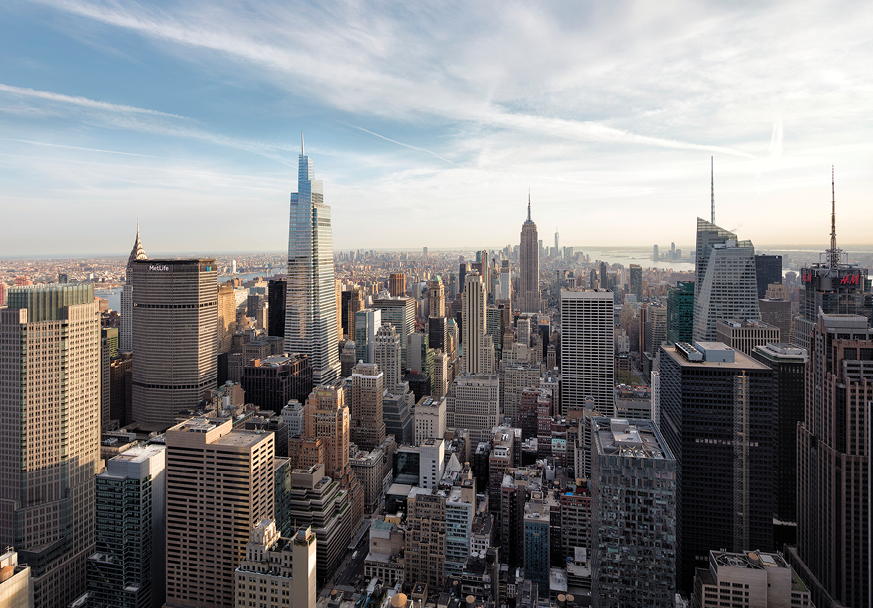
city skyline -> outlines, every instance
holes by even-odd
[[[619,222],[627,213],[646,221],[651,234],[691,243],[691,225],[675,227],[675,217],[709,216],[709,157],[715,155],[715,192],[719,223],[759,244],[822,242],[819,220],[827,215],[826,169],[836,164],[838,211],[847,218],[862,217],[871,184],[869,126],[861,111],[871,100],[865,37],[873,18],[859,5],[832,11],[822,2],[739,9],[677,5],[681,20],[641,4],[550,7],[542,10],[509,3],[495,21],[491,10],[472,6],[449,11],[439,6],[394,11],[261,3],[257,15],[227,4],[160,8],[128,3],[46,2],[36,5],[13,1],[0,24],[0,51],[11,59],[0,66],[0,174],[7,186],[0,199],[13,213],[0,235],[4,255],[51,254],[13,229],[29,213],[42,214],[44,234],[59,254],[125,252],[130,237],[113,220],[141,216],[150,251],[205,250],[224,217],[234,216],[239,250],[279,250],[284,236],[274,221],[291,192],[299,130],[307,133],[336,214],[335,241],[340,249],[371,248],[384,215],[407,227],[425,210],[441,208],[430,228],[445,235],[442,246],[459,247],[476,243],[475,225],[486,222],[495,241],[513,242],[529,186],[540,225],[559,224],[563,243],[585,243],[588,225]],[[842,221],[840,243],[865,243],[869,225]],[[412,231],[400,231],[395,247],[420,248]],[[637,239],[621,232],[603,240],[622,246]],[[471,218],[468,224],[453,221],[460,213]]]

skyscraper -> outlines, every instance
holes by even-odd
[[[585,397],[593,397],[597,411],[610,417],[614,412],[614,313],[613,294],[610,290],[571,289],[561,291],[561,407],[563,415],[570,410],[583,410]]]
[[[653,421],[595,418],[591,421],[593,431],[591,491],[592,498],[592,606],[599,607],[638,606],[672,608],[676,587],[675,562],[679,548],[677,542],[676,494],[679,481],[676,461]]]
[[[250,532],[258,521],[274,518],[274,433],[233,429],[231,419],[192,418],[169,429],[166,434],[166,489],[167,493],[166,607],[199,607],[230,608],[234,606],[234,571],[243,559]]]
[[[429,317],[445,317],[445,293],[443,283],[440,277],[436,276],[428,285],[429,304]]]
[[[666,308],[667,312],[666,340],[668,344],[674,344],[678,342],[691,342],[693,338],[694,292],[694,282],[677,281],[676,287],[668,287]]]
[[[804,288],[801,295],[799,315],[794,318],[794,342],[798,347],[812,350],[809,339],[820,311],[828,315],[861,315],[867,318],[868,322],[873,321],[873,300],[868,281],[868,270],[861,268],[856,264],[848,263],[847,254],[837,247],[835,221],[835,201],[833,175],[832,176],[832,205],[830,247],[820,255],[820,262],[801,269],[801,278]]]
[[[290,195],[290,216],[285,335],[285,351],[307,354],[313,368],[314,382],[319,384],[331,381],[339,375],[340,367],[337,340],[337,327],[332,238],[331,209],[324,202],[322,180],[314,180],[314,164],[305,153],[301,134],[301,153],[299,157],[298,192]]]
[[[376,363],[359,363],[353,369],[352,376],[350,418],[351,418],[350,441],[358,445],[361,450],[369,451],[374,449],[385,440],[385,425],[383,417],[383,400],[385,393],[385,376]]]
[[[402,374],[401,365],[401,349],[400,338],[392,324],[388,323],[378,328],[375,337],[373,353],[374,361],[385,376],[385,389],[392,392],[395,386],[401,381]]]
[[[279,336],[284,338],[285,332],[285,325],[287,294],[287,280],[285,276],[275,276],[269,279],[267,291],[268,306],[268,318],[267,331],[269,336]]]
[[[561,257],[561,252],[559,242],[559,233],[556,225],[556,231],[554,236],[555,240],[555,245],[556,253],[557,257]]]
[[[697,239],[693,337],[695,341],[713,341],[717,340],[716,325],[717,319],[738,319],[759,320],[754,247],[751,241],[738,241],[736,235],[698,217],[697,222]]]
[[[372,307],[381,311],[382,323],[392,323],[401,339],[401,365],[403,369],[408,368],[407,357],[407,345],[408,337],[415,332],[415,314],[416,304],[413,298],[402,296],[386,298],[374,298]]]
[[[743,551],[750,547],[772,550],[773,541],[775,438],[775,417],[773,398],[773,373],[770,368],[720,343],[697,343],[693,346],[685,343],[661,347],[659,380],[660,428],[681,473],[677,501],[680,588],[689,592],[696,568],[705,563],[712,547]]]
[[[760,254],[755,256],[757,294],[758,300],[766,297],[767,286],[773,283],[782,283],[782,255],[770,255]]]
[[[405,273],[391,273],[389,277],[389,292],[392,297],[406,296],[406,278]]]
[[[510,267],[510,262],[507,258],[501,261],[500,278],[500,283],[499,300],[504,300],[508,309],[511,302],[512,296],[512,285]]]
[[[382,326],[382,316],[380,310],[370,309],[364,309],[355,312],[354,333],[354,338],[356,358],[356,362],[372,363],[374,354],[373,351],[375,343],[375,338],[377,330]]]
[[[128,352],[133,349],[132,336],[133,284],[133,262],[136,260],[146,260],[147,256],[144,250],[140,239],[139,228],[139,224],[137,221],[137,230],[135,242],[131,251],[126,268],[125,275],[125,284],[123,287],[121,297],[121,323],[119,339],[119,349],[124,352]]]
[[[133,359],[133,418],[139,422],[173,425],[180,410],[196,407],[205,391],[217,387],[216,341],[218,292],[216,267],[213,259],[166,260],[139,260],[134,262],[133,276],[135,288],[133,295],[133,343],[138,353]]]
[[[165,445],[138,445],[106,461],[106,470],[96,476],[96,491],[99,498],[96,505],[96,552],[88,557],[88,581],[89,607],[116,606],[120,608],[160,608],[164,605],[165,525]]]
[[[812,601],[817,606],[869,606],[870,523],[871,403],[873,399],[873,331],[866,316],[820,314],[809,341],[811,348],[807,365],[804,418],[797,430],[797,507],[798,539],[797,548],[789,553],[789,558],[802,577],[812,588]]]
[[[642,267],[636,264],[631,264],[629,270],[629,292],[635,296],[638,303],[642,301]]]
[[[462,325],[463,337],[463,358],[462,365],[463,371],[472,374],[483,373],[485,350],[484,342],[486,318],[485,317],[486,301],[485,287],[481,277],[478,273],[473,272],[466,276],[465,289],[462,295],[463,301],[463,321]]]
[[[17,548],[19,561],[30,565],[36,606],[63,607],[86,591],[86,557],[94,551],[94,477],[99,465],[100,399],[100,315],[91,284],[57,284],[10,288],[7,308],[0,310],[0,421],[0,522],[0,544]]]
[[[539,254],[537,230],[536,224],[531,220],[531,205],[529,196],[528,216],[522,227],[520,238],[519,257],[518,302],[518,311],[523,312],[540,313],[539,273]]]

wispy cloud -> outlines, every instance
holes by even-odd
[[[451,165],[456,166],[456,164],[430,150],[400,142],[398,141],[384,136],[364,128],[353,124],[345,123],[349,126],[367,133],[374,136],[403,147],[429,154]]]
[[[79,96],[73,96],[47,91],[43,91],[0,84],[0,91],[17,96],[32,97],[49,101],[75,105],[90,109],[116,113],[137,114],[167,118],[187,120],[187,118],[179,115],[121,104],[117,104],[94,100]]]

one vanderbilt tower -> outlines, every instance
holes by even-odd
[[[331,208],[323,203],[323,184],[321,180],[314,180],[314,165],[305,152],[301,133],[301,153],[299,157],[298,191],[290,195],[290,215],[286,305],[285,351],[307,354],[313,369],[314,384],[328,383],[338,377],[340,368],[336,337],[337,331],[335,279],[332,245]]]

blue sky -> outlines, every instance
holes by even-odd
[[[552,2],[222,2],[137,3],[126,0],[6,0],[0,26],[0,256],[127,252],[139,214],[146,251],[281,251],[287,246],[288,193],[294,190],[301,129],[333,213],[335,249],[394,247],[478,247],[517,243],[530,187],[534,218],[547,241],[559,225],[563,245],[691,245],[696,216],[709,217],[710,156],[715,155],[717,222],[758,244],[822,243],[828,238],[831,163],[837,166],[838,242],[872,244],[873,140],[873,12],[865,2]]]

